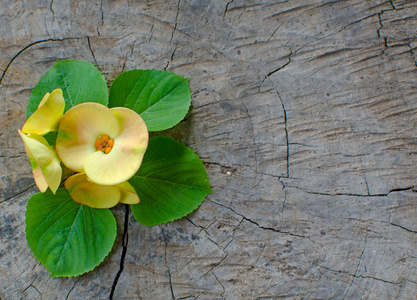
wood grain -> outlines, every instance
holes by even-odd
[[[0,3],[0,285],[0,299],[344,299],[414,299],[417,292],[417,210],[415,187],[417,168],[417,61],[416,2],[411,0],[325,0],[259,1],[252,0],[102,1],[57,0],[5,1]],[[168,133],[194,149],[204,162],[214,191],[197,211],[181,220],[161,226],[145,227],[137,223],[123,205],[113,209],[118,221],[119,234],[114,248],[104,262],[92,272],[77,278],[51,279],[46,269],[35,260],[26,243],[24,217],[27,200],[36,192],[29,164],[17,131],[25,122],[25,111],[32,88],[57,59],[78,59],[93,62],[110,82],[121,72],[136,68],[164,69],[189,78],[193,95],[192,108],[184,121]]]

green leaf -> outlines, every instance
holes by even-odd
[[[49,191],[33,195],[28,202],[26,214],[26,233],[28,244],[35,256],[49,271],[52,277],[65,277],[78,276],[95,268],[108,254],[113,246],[117,231],[115,218],[109,209],[94,209],[74,202],[65,188],[59,188],[55,196]]]
[[[27,117],[33,114],[45,94],[58,88],[62,89],[65,102],[65,111],[78,104],[85,102],[96,102],[107,106],[108,100],[108,92],[106,82],[100,72],[96,69],[94,65],[88,62],[73,60],[67,60],[63,61],[59,61],[50,69],[46,73],[40,80],[32,92],[27,109]]]
[[[172,127],[180,122],[185,116],[188,111],[191,101],[191,95],[188,83],[188,79],[166,71],[156,70],[131,70],[120,75],[114,80],[110,88],[109,97],[109,107],[127,107],[137,112],[144,119],[149,131],[161,131]]]
[[[53,131],[51,132],[50,132],[43,136],[47,141],[49,145],[54,146],[55,146],[58,132],[54,131]]]
[[[132,211],[134,216],[139,223],[148,226],[169,222],[187,215],[197,208],[211,190],[207,173],[199,157],[190,149],[184,145],[170,138],[162,136],[157,136],[150,139],[147,151],[145,154],[143,162],[138,172],[129,181],[136,191],[140,199],[140,203],[132,206]]]

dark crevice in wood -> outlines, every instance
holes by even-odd
[[[122,73],[123,73],[125,68],[128,57],[128,54],[126,54],[122,68],[121,74]],[[130,56],[131,58],[133,55],[134,49],[136,42],[137,41],[134,41],[131,47]]]
[[[215,162],[205,161],[205,159],[203,158],[201,158],[203,162],[204,165],[212,165],[217,166],[224,170],[228,175],[231,175],[237,171],[237,168],[235,167],[247,168],[251,168],[249,167],[251,166],[234,164],[234,166],[223,165],[223,164]],[[269,175],[275,177],[277,176],[259,172],[256,173],[258,174]],[[229,171],[230,173],[230,174],[226,172]]]
[[[170,288],[170,292],[173,300],[176,300],[173,287],[172,280],[171,270],[168,264],[167,259],[167,253],[168,241],[164,231],[163,227],[160,226],[161,231],[163,238],[165,246],[164,253],[164,262],[167,269],[169,286]]]
[[[371,279],[378,281],[384,282],[385,283],[397,285],[402,283],[400,282],[395,282],[389,281],[379,278],[378,278],[371,276],[365,276],[359,275],[354,277],[357,277],[355,278]]]
[[[291,57],[292,53],[293,54],[292,50],[288,58],[289,60],[289,61],[280,67],[270,72],[265,76],[268,77],[269,77],[275,73],[281,70],[287,66],[292,62]]]
[[[216,273],[212,273],[216,280],[220,285],[223,289],[223,292],[219,294],[222,299],[226,299],[224,298],[224,294],[226,291],[224,285],[222,283],[215,274]]]
[[[392,9],[381,10],[377,15],[378,15],[378,18],[380,26],[377,30],[377,33],[379,38],[383,38],[384,42],[384,49],[381,54],[385,54],[385,50],[391,46],[388,45],[388,41],[387,37],[382,36],[381,33],[381,29],[384,27],[383,24],[381,16],[384,12],[397,10],[397,9],[392,0],[390,0],[390,3],[392,7]]]
[[[112,300],[114,295],[115,290],[122,272],[123,272],[125,259],[127,251],[128,241],[128,230],[129,216],[130,208],[129,210],[129,205],[125,205],[125,213],[124,226],[124,230],[122,238],[122,246],[123,248],[121,257],[119,270],[117,273],[112,286],[109,299]]]
[[[310,194],[326,196],[339,196],[360,197],[386,197],[390,194],[394,192],[409,191],[415,192],[414,187],[415,186],[403,188],[398,188],[390,190],[388,193],[384,194],[371,194],[369,195],[365,194],[345,193],[331,193],[319,192],[309,191],[296,186],[291,186],[287,184],[287,187],[301,190],[306,193]]]
[[[280,181],[282,184],[283,185],[284,199],[282,206],[281,213],[281,230],[282,228],[282,227],[284,223],[284,214],[287,198],[287,191],[284,189],[286,189],[286,185],[281,181]]]
[[[198,295],[197,297],[192,295],[188,295],[190,296],[186,296],[179,298],[175,299],[178,300],[184,300],[194,298],[192,299],[197,299]]]
[[[27,188],[25,190],[21,191],[18,193],[8,198],[1,201],[0,200],[0,204],[1,204],[12,199],[14,199],[14,198],[23,194],[30,190],[32,188],[36,186],[36,184],[33,184],[31,185]]]
[[[71,38],[67,38],[57,39],[53,39],[53,38],[36,41],[26,46],[17,52],[17,54],[10,60],[2,74],[0,78],[0,84],[1,84],[4,77],[10,66],[17,57],[26,50],[33,46],[43,43],[50,42],[61,42],[65,40],[79,40],[84,38],[82,37],[75,37]]]
[[[231,237],[232,239],[225,245],[227,246],[223,247],[222,251],[226,251],[225,250],[234,240],[233,236]]]
[[[225,9],[223,15],[223,21],[225,18],[226,14],[228,10],[229,5],[233,3],[235,1],[233,0],[232,0],[226,4]]]
[[[32,284],[31,286],[41,295],[43,294],[39,291],[37,287]]]
[[[91,46],[90,38],[91,37],[87,36],[87,40],[89,49],[95,62],[96,68],[98,65],[98,63],[96,59],[95,55]]]
[[[170,287],[171,295],[173,300],[176,300],[174,293],[174,292],[172,284],[172,279],[170,269],[168,268],[169,283]]]
[[[179,0],[178,3],[176,16],[174,26],[172,31],[170,40],[170,44],[172,43],[175,32],[177,28],[178,19],[180,10],[181,0]]]
[[[30,287],[34,287],[38,292],[39,294],[43,294],[40,292],[39,292],[37,288],[33,286],[33,284],[36,280],[37,279],[37,275],[36,275],[32,282],[21,292],[22,294],[27,291]]]
[[[175,46],[175,48],[171,55],[170,59],[171,59],[172,62],[174,57],[174,56],[177,49],[177,46]]]
[[[414,51],[413,47],[409,44],[406,45],[410,48],[410,52],[412,57],[414,61],[415,66],[417,69],[417,61]]]
[[[393,226],[398,227],[406,231],[413,233],[417,233],[417,231],[412,230],[398,224],[397,224],[390,222],[389,224]]]
[[[274,232],[292,236],[309,239],[311,241],[310,237],[296,234],[284,231],[275,228],[269,227],[265,227],[241,214],[237,212],[233,209],[232,208],[222,204],[209,199],[205,200],[208,201],[220,206],[221,206],[230,210],[237,215],[238,215],[244,220],[255,225],[259,228],[265,230],[272,231]]]
[[[66,299],[65,297],[66,300],[70,297],[69,296],[74,289],[76,285],[81,279],[80,277],[74,284],[67,294]]]
[[[204,230],[204,231],[211,227],[215,222],[216,224],[216,220],[215,220],[206,227],[202,226],[198,224],[197,224],[190,219],[191,218],[185,217],[183,218],[185,219],[191,223],[191,224],[197,228],[201,229],[200,232]]]
[[[103,0],[100,1],[100,5],[101,21],[101,25],[98,25],[96,29],[98,36],[100,36],[101,35],[99,30],[99,26],[103,26],[104,24],[104,19],[103,4]]]
[[[54,0],[52,0],[50,4],[50,11],[51,11],[53,15],[52,22],[54,22],[55,12],[54,14],[53,6]]]
[[[289,139],[287,123],[288,119],[287,118],[287,112],[285,108],[284,104],[278,90],[276,90],[276,92],[280,101],[284,116],[284,127],[286,139],[286,178],[288,178],[290,177],[289,166],[289,159],[290,153],[289,144],[290,146]]]
[[[382,11],[376,15],[378,15],[378,16],[380,27],[381,28],[377,29],[377,33],[379,38],[383,38],[384,42],[384,48],[381,54],[385,54],[385,51],[388,47],[387,38],[382,36],[381,34],[381,30],[383,27],[381,16],[384,11]]]
[[[220,261],[214,264],[212,268],[202,275],[204,276],[206,275],[222,264],[224,260],[228,257],[229,254],[226,254]]]
[[[170,57],[170,59],[167,63],[165,67],[164,66],[163,70],[166,71],[170,63],[171,62],[173,61],[175,53],[177,49],[177,46],[175,46],[175,48],[172,53]]]
[[[386,280],[372,276],[368,276],[358,275],[352,274],[344,270],[334,270],[330,268],[323,266],[317,264],[318,267],[334,273],[343,274],[356,278],[371,279],[378,281],[384,282],[384,283],[396,285],[401,284],[401,280],[400,282],[395,282]]]
[[[364,245],[363,249],[359,258],[358,264],[357,264],[355,272],[348,288],[346,292],[343,297],[343,299],[345,299],[349,292],[354,282],[354,279],[357,278],[357,274],[361,263],[362,261],[363,256],[365,252],[367,243],[367,235],[365,235],[364,244]]]
[[[275,228],[269,227],[265,227],[260,225],[256,222],[240,214],[235,212],[237,214],[241,216],[244,220],[249,222],[255,225],[261,229],[271,231],[278,233],[282,233],[283,234],[292,236],[297,237],[311,239],[307,236],[304,236],[288,232],[280,230]]]
[[[361,165],[361,168],[365,183],[368,196],[372,195],[370,193],[369,186],[367,181],[365,171],[364,173],[364,168],[362,160],[363,159],[359,156],[360,161]]]

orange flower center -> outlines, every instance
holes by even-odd
[[[107,135],[100,135],[102,136],[98,136],[96,141],[95,144],[97,151],[101,151],[107,154],[111,151],[114,145],[114,140],[112,139]]]

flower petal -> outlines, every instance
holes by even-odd
[[[127,182],[123,182],[123,183],[116,185],[120,190],[121,192],[121,197],[119,202],[121,203],[128,204],[137,204],[141,201],[140,200],[134,188]]]
[[[59,187],[61,183],[62,173],[62,169],[59,158],[58,158],[56,154],[54,152],[55,156],[55,157],[53,161],[49,164],[41,167],[42,172],[49,187],[54,194]]]
[[[48,186],[48,184],[46,181],[45,177],[44,177],[41,169],[40,166],[38,166],[32,170],[35,182],[39,190],[43,193],[47,190]],[[33,162],[32,165],[33,167]]]
[[[62,89],[55,89],[51,94],[47,93],[44,97],[40,103],[38,108],[28,119],[21,130],[25,133],[31,133],[43,135],[51,131],[57,131],[59,122],[63,115],[65,107],[65,101],[62,95]]]
[[[83,173],[79,173],[68,178],[65,182],[65,186],[70,194],[72,199],[77,202],[94,208],[110,208],[116,205],[119,201],[121,197],[120,189],[114,186],[104,186],[96,184],[88,180],[86,175]]]
[[[56,147],[58,155],[61,160],[66,166],[72,170],[80,172],[84,172],[84,164],[87,157],[96,152],[95,143],[99,135],[107,135],[113,138],[119,134],[120,128],[119,122],[110,109],[103,105],[96,103],[83,103],[73,107],[67,111],[61,120],[56,143]]]
[[[45,192],[48,185],[54,194],[59,187],[62,175],[62,169],[58,158],[53,147],[49,146],[46,140],[42,136],[34,134],[25,135],[22,131],[18,130],[19,133],[25,145],[25,149],[32,166],[35,182],[41,192]]]
[[[100,151],[95,152],[85,159],[84,168],[85,172],[90,179],[98,184],[107,185],[117,185],[130,179],[138,170],[142,162],[148,143],[148,133],[145,122],[136,112],[126,108],[118,107],[110,110],[118,120],[120,124],[120,134],[114,138],[114,145],[110,153],[106,154]]]

